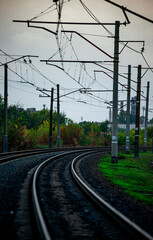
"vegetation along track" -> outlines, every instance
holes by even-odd
[[[13,188],[17,187],[16,191],[18,190],[18,197],[15,197],[17,204],[16,209],[9,209],[9,217],[7,216],[10,222],[10,226],[12,227],[13,237],[11,236],[11,228],[6,239],[41,239],[40,234],[45,239],[131,239],[131,234],[126,232],[113,220],[109,217],[106,217],[105,211],[98,208],[89,199],[80,189],[72,179],[72,175],[75,176],[74,172],[70,174],[70,165],[74,167],[75,161],[77,161],[76,157],[81,154],[79,153],[86,150],[81,149],[76,151],[68,151],[64,153],[55,152],[53,153],[41,154],[41,157],[35,156],[30,161],[30,157],[24,158],[24,163],[19,161],[3,164],[2,165],[3,169],[7,164],[11,177],[19,177],[12,175],[15,168],[21,168],[20,173],[22,176],[24,170],[25,179],[22,184],[21,183],[21,178],[14,180]],[[139,230],[138,236],[137,233],[135,239],[152,239],[150,236],[143,232],[143,237],[137,238],[141,235]],[[29,192],[29,186],[32,186],[32,193],[33,199],[32,204],[30,199],[31,193],[31,189]],[[32,209],[33,205],[37,219],[35,223]],[[38,223],[41,234],[36,232],[37,226]],[[94,154],[99,154],[97,149]],[[18,189],[19,182],[22,186]],[[30,181],[33,175],[33,183]],[[7,220],[7,228],[9,227],[9,223]],[[27,162],[30,162],[28,168],[27,167]],[[74,158],[73,165],[70,164]],[[7,215],[5,211],[2,215]],[[41,230],[45,228],[45,233]],[[10,185],[7,190],[9,192]]]

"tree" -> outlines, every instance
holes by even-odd
[[[107,120],[104,122],[100,123],[100,128],[101,132],[103,132],[107,133],[109,130],[109,126],[108,128],[109,121]]]
[[[150,123],[153,123],[153,117],[150,121]]]
[[[118,123],[121,124],[126,124],[126,111],[120,111],[120,113],[118,115]],[[135,124],[135,122],[136,116],[134,114],[130,113],[130,124]],[[143,121],[143,117],[141,117],[141,121]]]
[[[22,126],[22,117],[23,116],[19,117],[10,121],[9,119],[8,124],[8,144],[9,150],[19,150],[24,148],[25,142],[25,128],[26,127]]]
[[[118,123],[122,124],[126,124],[126,112],[124,111],[120,111],[120,113],[118,115]]]
[[[76,146],[80,144],[81,137],[82,135],[82,131],[81,127],[77,124],[71,123],[72,124],[64,125],[61,127],[61,131],[60,132],[62,141],[64,146]]]
[[[92,122],[87,122],[86,121],[79,123],[79,124],[83,130],[85,135],[87,136],[88,135],[91,133],[91,128]]]
[[[50,113],[48,109],[45,109],[38,111],[30,113],[30,111],[27,116],[27,121],[26,125],[28,129],[35,128],[33,129],[37,129],[43,122],[44,121],[48,121],[49,123],[50,119]],[[71,121],[67,118],[66,119],[66,114],[64,113],[60,113],[60,124],[67,124]],[[53,113],[53,124],[54,126],[57,125],[57,113],[55,110]]]

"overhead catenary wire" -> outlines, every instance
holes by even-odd
[[[79,0],[82,5],[86,11],[94,20],[95,21],[100,23],[100,22],[97,18],[85,4],[82,0]],[[149,66],[148,62],[144,56],[144,55],[141,51],[137,51],[137,50],[127,45],[126,46],[126,47],[135,52],[142,55],[142,56],[144,60],[147,65],[148,66]],[[114,34],[110,31],[101,23],[101,25],[107,32],[108,34],[109,32],[110,36],[114,37]],[[121,42],[120,44],[125,45],[125,44]],[[152,69],[151,71],[153,72]]]
[[[30,68],[31,67],[37,72],[48,80],[52,82],[54,84],[51,80],[45,77],[33,64],[29,64]],[[24,80],[31,85],[33,85],[34,87],[34,84],[28,81],[24,78],[18,74],[14,72],[16,74],[20,77],[21,77],[22,80]],[[100,98],[96,96],[97,100],[101,99]],[[68,73],[67,74],[68,76],[72,78]],[[93,96],[91,97],[95,99],[95,96]],[[83,87],[84,87],[81,83],[80,85]],[[74,77],[73,80],[75,80]],[[38,88],[36,85],[35,86],[36,87]],[[11,71],[13,71],[12,69]],[[77,82],[78,84],[78,81]]]
[[[92,84],[94,81],[93,79],[93,81]],[[82,1],[81,0],[81,2],[82,2]],[[139,53],[140,53],[140,52],[139,51]],[[74,79],[74,78],[73,77],[73,79]],[[131,79],[131,81],[132,81],[132,80]]]
[[[53,7],[54,6],[55,6],[57,5],[53,4],[47,8],[46,9],[42,11],[34,17],[30,19],[30,21],[34,21],[33,20],[38,18],[44,15],[49,13],[51,11],[52,11],[54,10],[51,10],[48,12],[45,11],[47,11]],[[55,10],[56,10],[56,7],[55,7],[54,11]]]
[[[82,84],[83,82],[84,81],[80,81]],[[66,49],[65,47],[64,49]],[[47,12],[46,13],[47,15]],[[61,44],[61,43],[60,42],[60,44]],[[63,57],[63,56],[62,55],[62,57]],[[93,82],[92,81],[92,83],[93,83]],[[85,84],[83,84],[83,85],[84,85]]]
[[[39,13],[34,17],[29,20],[32,21],[45,15],[46,15],[51,12],[57,10],[57,8],[56,3],[55,3],[51,5],[44,10]],[[71,0],[66,0],[68,1],[63,1],[63,3],[69,2]],[[50,9],[54,7],[55,7],[54,9]]]
[[[151,72],[153,73],[153,71],[150,66],[143,53],[141,54],[146,64]]]
[[[32,83],[28,81],[28,80],[21,76],[17,73],[11,69],[9,67],[10,71],[11,71],[23,80],[24,80],[24,83],[27,83],[37,88],[39,88],[39,87]],[[93,93],[91,97],[91,95],[89,96],[95,100],[101,101],[101,100],[105,101],[106,100],[97,96],[93,96]],[[42,74],[33,64],[28,64],[31,68],[33,65],[34,69],[36,68],[36,71],[37,69],[40,74],[41,76]],[[83,88],[84,86],[80,84]],[[43,76],[44,78],[44,75]],[[87,105],[87,102],[86,103]]]
[[[13,73],[18,76],[21,80],[23,80],[23,82],[21,81],[19,82],[22,83],[27,83],[36,88],[38,89],[41,87],[39,87],[35,84],[29,81],[18,73],[14,71],[14,70],[9,67],[8,69]],[[46,76],[39,71],[32,63],[30,65],[28,62],[28,66],[30,66],[32,68],[42,76],[44,77],[48,80],[50,81],[50,79],[46,78],[46,77]],[[95,96],[89,96],[92,97],[94,99],[98,97]],[[98,98],[99,102],[102,102],[100,98]],[[78,102],[78,100],[74,99],[72,100],[74,100]],[[87,101],[86,104],[89,104]],[[65,88],[62,89],[67,90]],[[96,106],[95,104],[94,106]]]
[[[80,103],[85,104],[92,106],[100,107],[105,108],[105,107],[94,104],[89,103],[87,102],[81,101],[81,98],[80,101]],[[70,99],[73,100],[78,103],[79,101],[79,100],[73,98],[69,96],[65,96],[65,97]],[[98,102],[104,103],[105,103],[105,102],[101,100],[101,101]],[[88,97],[89,97],[89,96],[88,95]]]
[[[24,81],[23,82],[21,81],[19,82],[23,83],[27,83],[36,88],[38,89],[41,87],[39,87],[33,83],[29,81],[22,76],[18,73],[13,70],[9,67],[9,70],[15,74],[20,78]],[[33,65],[35,64],[30,63],[32,64],[28,64],[28,66],[29,66],[42,76],[46,79],[53,83],[55,85],[57,85],[48,78],[39,70]],[[61,89],[66,90],[65,88],[61,88]],[[80,84],[83,88],[84,86]],[[21,73],[22,75],[22,70]]]
[[[102,66],[97,63],[94,63],[98,66],[100,66],[105,69],[109,70],[108,68]],[[126,88],[128,88],[126,86],[119,82],[118,82],[120,85]],[[106,75],[113,79],[113,77],[112,77],[108,74],[107,74],[104,72]],[[119,76],[126,78],[128,78],[124,76],[119,74]],[[132,88],[131,89],[136,92],[136,90]],[[141,96],[145,98],[146,97],[141,94]],[[109,71],[111,71],[114,72],[111,70]],[[132,80],[131,79],[131,81],[132,81]],[[134,82],[135,82],[135,81],[134,80]]]
[[[100,22],[96,17],[89,9],[83,2],[82,0],[79,0],[82,5],[86,11],[92,18],[93,19],[97,22],[100,23],[103,28],[112,36],[114,35],[101,23]]]
[[[69,39],[66,33],[64,32],[64,34],[70,43],[71,47],[73,51],[74,55],[79,62],[79,59],[75,50],[72,44],[72,38]],[[93,82],[94,78],[89,74],[85,68],[84,69],[84,70],[90,79],[92,79]],[[61,26],[64,31],[64,29],[63,25],[62,24]],[[79,63],[81,67],[82,67],[81,63]],[[67,73],[65,70],[64,68],[64,72]],[[52,57],[48,58],[51,59],[51,58]],[[72,76],[73,80],[74,80],[74,79]]]
[[[31,61],[31,63],[25,62],[21,62],[24,64],[26,64],[31,68],[37,73],[51,83],[55,86],[56,86],[56,83],[54,82],[49,78],[45,76],[46,75],[42,73]],[[20,69],[21,75],[13,70],[9,67],[7,68],[23,80],[27,81],[26,79],[22,77],[22,69],[20,64]],[[2,51],[4,55],[14,60],[16,59],[11,57],[13,56],[8,54],[2,50],[0,50],[1,51]],[[21,57],[19,56],[23,56],[21,55],[17,55],[17,56]],[[21,64],[20,60],[19,63]],[[16,56],[16,55],[12,55],[15,56]],[[0,63],[2,64],[1,61]],[[62,88],[65,89],[67,88]]]
[[[81,0],[80,1],[84,7],[88,12],[90,11],[90,16],[91,15],[92,15],[92,18],[94,16],[94,20],[97,21],[97,20],[100,21],[92,14],[91,13],[92,12],[86,7],[85,6]],[[113,35],[112,33],[111,35]],[[67,72],[67,74],[68,74],[68,73]],[[73,77],[73,79],[74,79],[74,78]]]

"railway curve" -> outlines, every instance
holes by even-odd
[[[107,203],[107,196],[105,200],[106,189],[104,189],[102,181],[98,183],[97,178],[98,172],[96,166],[98,159],[104,155],[109,149],[99,148],[95,151],[93,149],[65,149],[60,151],[46,152],[32,156],[25,156],[22,159],[20,155],[18,160],[8,161],[5,163],[0,164],[0,180],[1,184],[0,193],[1,203],[0,208],[1,212],[0,221],[0,230],[1,234],[6,234],[6,239],[36,240],[43,239],[48,240],[55,239],[57,240],[64,239],[131,239],[131,236],[137,239],[152,239],[152,232],[142,230],[137,224],[130,221],[130,225],[135,226],[134,230],[131,230],[125,233],[125,228],[120,227],[117,223],[105,214],[104,211],[99,209],[92,200],[81,191],[78,183],[74,182],[73,176],[76,174],[81,177],[82,181],[98,193],[100,198],[104,195],[104,199]],[[112,195],[115,193],[109,189],[108,195]],[[126,221],[126,228],[130,229]],[[73,173],[70,172],[73,168]],[[108,203],[109,206],[109,198]]]

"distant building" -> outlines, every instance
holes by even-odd
[[[27,108],[27,111],[32,112],[30,113],[35,112],[36,112],[36,108]]]
[[[126,129],[126,124],[118,124],[118,128],[123,129],[127,130]],[[135,129],[135,124],[130,124],[130,130],[133,129]],[[144,124],[140,124],[140,129],[144,129],[145,125],[144,127]],[[108,127],[111,128],[112,128],[112,124],[108,124]],[[148,127],[151,127],[152,125],[153,124],[148,124]]]

